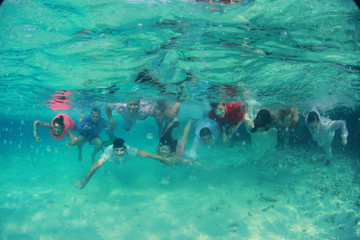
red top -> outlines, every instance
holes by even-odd
[[[224,118],[220,118],[215,114],[214,110],[210,110],[208,114],[208,117],[213,120],[219,123],[230,124],[236,124],[241,120],[242,120],[244,114],[241,110],[242,103],[241,102],[237,102],[235,103],[226,103],[226,111],[225,116]]]
[[[65,114],[61,113],[57,115],[56,116],[52,121],[52,125],[54,121],[57,117],[63,116],[64,120],[64,128],[61,135],[60,136],[56,136],[54,133],[53,127],[51,128],[50,133],[50,134],[55,140],[60,139],[64,139],[66,131],[71,129],[75,127],[75,122],[68,116]]]

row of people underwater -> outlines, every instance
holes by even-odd
[[[79,151],[77,160],[82,161],[82,148],[84,143],[88,142],[95,146],[91,158],[93,165],[83,180],[78,181],[74,184],[80,188],[84,188],[96,170],[108,161],[119,164],[126,162],[132,156],[151,158],[170,166],[183,163],[190,164],[195,164],[205,169],[210,169],[197,161],[197,150],[201,146],[211,147],[215,142],[220,141],[231,146],[243,140],[248,134],[252,147],[258,151],[258,155],[262,156],[267,150],[275,149],[280,141],[287,144],[299,120],[299,115],[297,107],[289,107],[281,109],[275,114],[266,109],[260,109],[253,118],[248,111],[248,104],[243,102],[227,103],[211,103],[211,109],[204,118],[196,120],[189,118],[179,139],[175,139],[172,133],[174,128],[179,127],[179,121],[180,103],[173,103],[163,100],[150,101],[142,99],[125,103],[118,103],[106,104],[106,111],[109,122],[102,118],[100,109],[94,107],[89,115],[84,118],[82,112],[78,126],[68,115],[63,113],[57,114],[51,122],[34,121],[34,138],[36,142],[42,141],[37,134],[37,129],[39,125],[50,130],[50,135],[55,139],[64,139],[66,134],[71,140],[66,142],[67,146],[77,146]],[[123,120],[123,127],[126,131],[130,131],[136,122],[144,120],[149,116],[155,119],[158,127],[159,143],[156,149],[157,154],[150,153],[127,145],[124,140],[115,136],[113,130],[118,127],[113,117],[113,111],[117,111]],[[345,121],[341,120],[334,121],[320,115],[316,109],[312,109],[305,114],[305,124],[315,142],[324,149],[326,156],[326,164],[329,164],[332,157],[332,150],[331,146],[336,130],[341,130],[341,143],[346,146],[348,133]],[[195,137],[189,150],[186,153],[186,148],[191,125],[195,125]],[[104,141],[98,136],[105,128],[109,136],[109,141]],[[105,150],[95,163],[95,158],[101,149]],[[79,132],[77,136],[72,131]]]

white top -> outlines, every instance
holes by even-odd
[[[116,164],[122,164],[126,162],[130,157],[132,157],[136,156],[138,149],[137,149],[125,144],[126,150],[126,151],[123,156],[117,157],[113,149],[113,145],[106,147],[103,153],[100,158],[104,160],[105,163],[107,160],[111,160],[109,161]]]
[[[320,125],[318,131],[315,133],[311,132],[313,140],[317,142],[319,146],[323,146],[326,144],[331,144],[332,141],[335,134],[335,131],[339,129],[341,130],[341,136],[347,138],[348,134],[347,128],[346,126],[346,122],[342,120],[336,120],[334,121],[324,117],[320,116],[320,115],[317,110],[314,109],[309,112],[314,112],[318,114],[320,121]],[[306,116],[305,122],[308,127],[308,113]]]
[[[129,113],[127,106],[127,103],[117,103],[109,104],[110,109],[113,111],[113,110],[118,111],[124,120],[124,126],[123,124],[124,129],[129,129],[137,122],[135,121],[144,120],[151,114],[152,110],[152,106],[149,102],[144,100],[140,100],[139,108],[137,113],[133,116]]]
[[[212,140],[211,145],[213,145],[216,140],[220,135],[221,131],[219,126],[218,123],[208,118],[203,118],[205,119],[198,120],[195,124],[195,137],[190,150],[187,155],[192,158],[194,159],[197,157],[196,152],[199,146],[204,144],[200,136],[200,130],[205,127],[209,128],[210,131],[212,135]]]
[[[259,131],[255,131],[253,134],[250,130],[254,127],[254,125],[253,121],[249,118],[244,118],[244,123],[246,127],[246,130],[250,133],[251,137],[251,145],[258,157],[259,158],[263,157],[266,152],[266,151],[275,149],[277,145],[277,137],[278,131],[274,127],[263,132]]]

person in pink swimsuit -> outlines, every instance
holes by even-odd
[[[51,123],[40,121],[38,120],[34,121],[33,127],[34,129],[34,138],[36,142],[40,142],[41,138],[37,136],[37,126],[41,126],[50,130],[50,135],[56,140],[60,139],[64,139],[65,135],[66,135],[73,141],[69,142],[70,141],[66,142],[66,146],[71,146],[77,144],[78,140],[78,139],[75,134],[70,131],[72,129],[76,129],[76,125],[74,121],[68,116],[65,114],[61,113],[57,115],[54,118]]]

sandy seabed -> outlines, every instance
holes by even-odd
[[[266,154],[263,158],[257,159],[251,155],[246,147],[233,147],[235,148],[213,150],[210,156],[204,148],[198,160],[205,165],[217,167],[211,170],[204,170],[195,166],[168,167],[150,159],[133,158],[122,166],[107,163],[97,171],[85,189],[79,190],[73,186],[74,181],[83,177],[90,167],[89,154],[85,154],[82,163],[76,161],[77,152],[75,148],[54,151],[50,147],[43,151],[33,149],[2,157],[0,172],[0,240],[61,239],[73,240],[84,239],[90,240],[113,239],[200,239],[350,239],[360,239],[360,193],[358,159],[350,158],[336,152],[330,166],[325,166],[322,152],[311,149],[297,149],[291,148]],[[90,152],[91,148],[86,146],[83,152]]]

